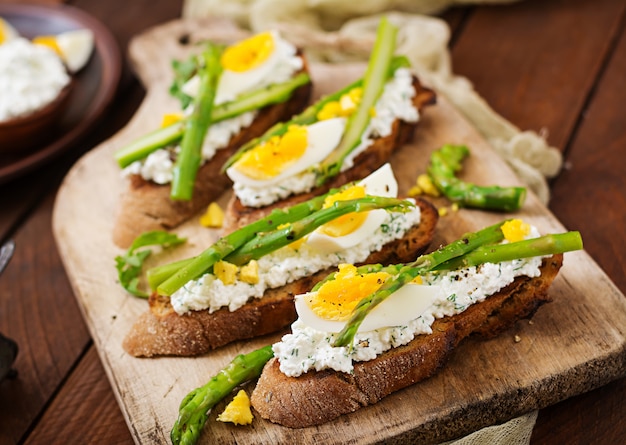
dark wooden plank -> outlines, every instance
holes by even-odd
[[[0,208],[3,210],[0,213],[0,240],[3,240],[11,235],[11,234],[40,196],[43,184],[38,180],[34,181],[29,178],[20,178],[10,182],[0,185]]]
[[[606,271],[622,292],[626,292],[626,239],[623,234],[626,223],[626,180],[623,174],[626,169],[626,122],[622,111],[626,96],[626,30],[622,29],[621,35],[591,100],[567,154],[567,167],[553,184],[553,199],[550,207],[569,228],[580,230],[583,235],[586,249]],[[577,443],[626,443],[626,421],[623,415],[626,396],[626,379],[621,379],[597,390],[571,399],[542,411],[539,416],[532,440],[533,445],[563,443],[561,439],[569,436],[578,438]]]
[[[566,156],[566,167],[552,185],[553,197],[550,207],[566,226],[582,231],[586,249],[609,275],[622,291],[626,293],[626,238],[618,235],[626,225],[626,138],[626,122],[623,111],[623,105],[626,101],[626,31],[623,30],[605,73],[601,78],[583,118]]]
[[[496,111],[522,129],[539,131],[546,129],[550,143],[562,149],[566,145],[580,115],[586,98],[601,68],[612,38],[616,35],[625,6],[622,0],[602,0],[591,2],[584,0],[561,0],[553,1],[529,0],[504,6],[500,5],[477,8],[452,49],[452,65],[455,73],[466,76],[474,85],[476,89]]]
[[[133,442],[129,430],[124,421],[123,416],[111,390],[110,384],[105,374],[95,348],[91,347],[54,400],[47,409],[37,427],[29,437],[25,444],[76,443],[79,437],[81,443],[131,444]]]
[[[624,418],[624,400],[626,396],[626,380],[622,379],[585,394],[567,400],[540,411],[531,439],[530,445],[548,445],[572,443],[581,444],[626,444],[626,422]]]
[[[90,340],[89,335],[56,249],[51,231],[51,215],[53,199],[52,193],[18,231],[15,236],[16,250],[13,258],[2,278],[11,282],[11,286],[3,286],[3,293],[0,302],[0,331],[18,343],[19,351],[15,366],[19,374],[16,379],[3,381],[0,385],[0,443],[16,443],[31,425],[73,366]]]

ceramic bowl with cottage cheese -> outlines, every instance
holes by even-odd
[[[17,37],[0,45],[0,154],[18,154],[32,149],[38,144],[50,138],[55,130],[55,126],[63,116],[68,104],[72,88],[72,78],[61,58],[49,47],[34,44],[25,38]]]

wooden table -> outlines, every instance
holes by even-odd
[[[549,142],[563,151],[565,162],[562,173],[551,181],[552,197],[549,208],[568,229],[582,231],[586,249],[622,292],[626,291],[626,120],[623,105],[626,101],[626,4],[619,0],[586,0],[552,1],[529,0],[506,6],[471,6],[448,11],[442,16],[452,27],[451,49],[454,72],[468,77],[493,108],[522,129],[547,130]],[[0,444],[79,443],[126,444],[133,441],[91,340],[57,252],[51,229],[51,215],[56,191],[66,172],[81,155],[115,133],[127,122],[143,99],[143,89],[125,64],[117,96],[102,122],[64,155],[22,177],[0,185],[0,242],[12,238],[17,245],[14,258],[0,279],[0,332],[18,342],[17,378],[0,382]],[[562,443],[626,443],[625,399],[626,379],[620,380],[541,410],[531,441],[532,445]],[[132,36],[152,26],[180,16],[181,1],[117,1],[79,0],[68,2],[100,19],[113,33],[123,52]]]

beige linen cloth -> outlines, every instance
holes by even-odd
[[[453,73],[448,48],[450,30],[445,21],[428,15],[438,13],[455,4],[474,3],[508,3],[516,0],[240,0],[184,0],[183,17],[224,17],[232,20],[243,28],[256,32],[272,28],[281,30],[295,44],[306,49],[309,59],[335,63],[367,60],[374,42],[380,17],[383,13],[399,27],[397,53],[407,55],[420,79],[448,99],[476,128],[534,192],[545,205],[550,196],[546,179],[556,175],[562,166],[561,152],[548,144],[543,135],[530,131],[523,131],[496,113],[477,93],[468,79]],[[538,415],[535,411],[502,424],[488,427],[444,445],[527,445]]]

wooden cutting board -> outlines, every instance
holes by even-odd
[[[387,397],[381,402],[321,426],[295,430],[271,424],[257,416],[251,426],[235,426],[214,421],[224,404],[213,410],[200,443],[373,443],[383,441],[429,444],[455,438],[485,426],[501,422],[605,384],[625,375],[626,299],[593,260],[583,251],[565,254],[565,263],[550,292],[554,302],[542,307],[531,322],[523,321],[496,339],[488,341],[467,340],[455,352],[446,367],[435,377]],[[233,344],[201,357],[140,359],[126,355],[120,344],[136,318],[147,309],[147,301],[128,296],[118,284],[113,258],[122,252],[111,241],[114,216],[125,185],[112,155],[122,145],[158,126],[163,113],[177,109],[177,104],[166,94],[171,78],[170,60],[184,58],[199,38],[218,37],[231,40],[240,36],[240,30],[226,23],[177,20],[153,29],[133,39],[129,55],[148,91],[146,99],[127,127],[80,159],[65,178],[55,202],[53,229],[66,270],[105,369],[135,441],[144,444],[169,443],[169,432],[176,418],[180,401],[190,390],[201,385],[239,353],[246,352],[279,339],[281,334]],[[430,152],[445,143],[468,144],[472,154],[465,164],[463,179],[481,184],[519,185],[515,175],[482,138],[442,97],[436,105],[425,110],[413,141],[401,149],[391,161],[402,192],[406,192],[425,167]],[[509,215],[462,209],[441,218],[434,246],[454,240],[462,234],[499,221]],[[311,65],[316,96],[331,92],[362,74],[363,65]],[[201,227],[196,218],[176,231],[190,240],[184,247],[152,258],[160,263],[195,253],[216,239],[219,232]],[[543,233],[565,231],[563,226],[531,193],[519,216],[537,226]]]

